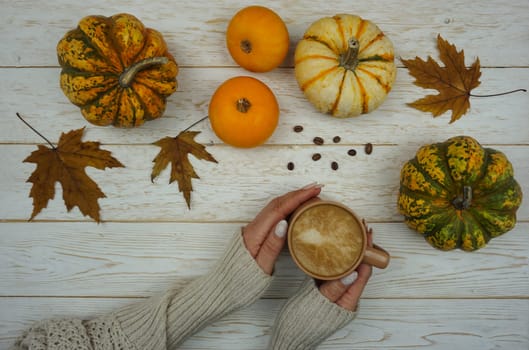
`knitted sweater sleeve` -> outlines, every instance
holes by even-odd
[[[307,278],[300,288],[286,303],[281,310],[276,319],[270,344],[269,349],[274,350],[309,350],[314,349],[328,337],[347,324],[355,318],[356,313],[347,310],[330,301],[320,293],[317,286],[312,278]]]
[[[110,314],[88,321],[70,319],[45,321],[38,324],[24,333],[16,342],[14,349],[33,349],[37,350],[66,349],[132,349],[137,350],[150,349],[155,350],[174,349],[188,337],[209,323],[237,309],[247,305],[259,298],[269,285],[271,277],[262,271],[245,247],[241,233],[236,233],[218,264],[206,275],[192,282],[181,290],[171,289],[160,296],[150,298],[144,301],[127,306]]]

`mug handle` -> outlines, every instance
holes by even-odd
[[[389,253],[385,250],[379,246],[373,243],[373,247],[367,247],[362,261],[363,262],[378,268],[383,269],[387,267],[389,263],[390,257]]]

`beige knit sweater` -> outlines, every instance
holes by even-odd
[[[40,350],[47,349],[51,350],[94,349],[151,350],[176,349],[186,338],[214,320],[218,319],[234,310],[250,304],[261,296],[269,285],[272,277],[263,272],[248,252],[243,241],[242,236],[239,232],[233,238],[221,259],[210,273],[194,281],[181,290],[171,289],[161,295],[123,308],[102,317],[90,320],[66,319],[42,321],[28,330],[16,341],[13,350],[29,349]],[[285,305],[278,316],[273,331],[269,349],[312,349],[337,330],[354,318],[354,313],[349,312],[326,299],[318,290],[313,280],[307,280],[300,289]]]

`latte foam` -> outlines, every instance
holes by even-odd
[[[343,208],[329,204],[321,204],[312,207],[301,213],[294,223],[291,232],[291,248],[300,264],[309,272],[317,276],[328,277],[337,276],[344,273],[358,261],[363,248],[363,236],[360,224],[353,215]]]

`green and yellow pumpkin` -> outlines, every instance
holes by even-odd
[[[401,170],[398,203],[399,212],[403,215],[408,226],[421,233],[432,246],[444,250],[460,248],[466,251],[473,251],[486,245],[489,240],[510,230],[516,225],[516,212],[522,201],[522,191],[514,176],[513,168],[509,160],[502,152],[489,148],[484,148],[473,138],[466,136],[457,136],[440,143],[423,146],[417,152],[415,158],[405,163]]]
[[[62,68],[60,79],[61,88],[70,101],[81,108],[82,115],[91,123],[102,126],[111,125],[122,127],[133,127],[141,125],[146,121],[161,117],[164,113],[167,97],[176,91],[177,83],[178,66],[172,55],[168,52],[166,43],[158,31],[146,27],[135,17],[129,14],[120,14],[109,17],[99,16],[88,16],[80,20],[77,28],[67,32],[57,45],[58,61]]]

